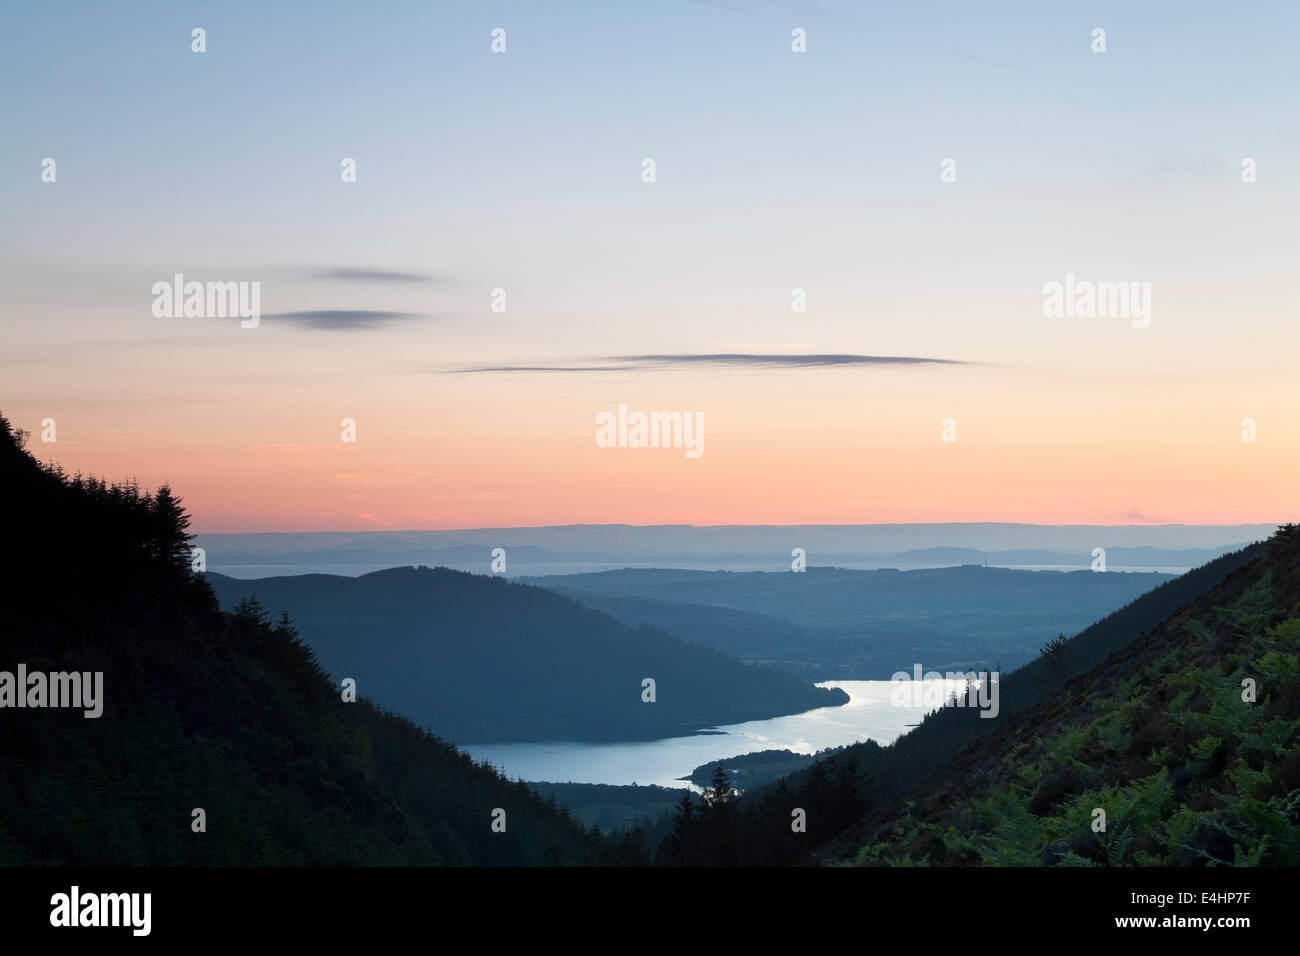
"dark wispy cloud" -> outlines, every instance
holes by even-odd
[[[963,365],[968,363],[946,359],[904,356],[876,356],[849,354],[797,354],[712,353],[708,354],[668,354],[621,356],[594,360],[609,364],[541,365],[512,365],[460,368],[452,371],[460,373],[501,372],[608,372],[637,371],[670,368],[713,367],[748,368],[800,368],[870,366]]]
[[[421,317],[421,313],[371,310],[307,310],[303,311],[268,314],[262,318],[268,320],[288,321],[307,328],[337,330],[365,329]]]
[[[334,280],[377,283],[404,283],[432,281],[433,276],[404,272],[347,268],[331,268],[313,271],[314,277]]]

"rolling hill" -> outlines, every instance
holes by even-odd
[[[779,671],[746,665],[721,651],[696,645],[653,627],[630,628],[609,617],[542,588],[440,568],[393,568],[354,578],[315,574],[241,581],[211,573],[208,578],[226,608],[251,595],[271,610],[287,610],[327,671],[337,679],[356,678],[361,693],[460,744],[559,739],[583,741],[642,740],[688,734],[716,725],[766,718],[846,702],[843,691],[821,689]],[[643,679],[654,680],[655,701],[643,701]]]
[[[631,624],[646,623],[665,628],[689,640],[725,648],[750,660],[770,661],[818,678],[885,679],[919,661],[927,669],[947,670],[975,662],[986,668],[1000,663],[1005,671],[1033,659],[1043,643],[1062,633],[1073,634],[1172,577],[1152,572],[1032,571],[969,565],[909,571],[808,568],[806,572],[708,572],[665,569],[633,569],[524,579],[571,596]]]

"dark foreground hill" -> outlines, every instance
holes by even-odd
[[[523,785],[510,782],[408,722],[362,700],[346,704],[287,622],[274,627],[253,607],[222,614],[208,585],[191,573],[186,516],[166,488],[153,495],[40,467],[23,449],[21,440],[0,417],[0,490],[6,503],[5,548],[16,559],[0,584],[5,620],[0,636],[0,672],[102,672],[102,715],[87,719],[82,708],[15,707],[0,676],[0,865],[526,864],[612,861],[614,848]],[[493,812],[504,809],[505,832],[492,831]],[[205,812],[206,832],[197,832],[196,808]]]
[[[840,851],[853,847],[860,863],[1064,865],[1300,865],[1300,526],[1286,526],[1271,539],[1264,553],[1160,624],[966,749],[909,795],[908,804],[888,807],[837,841]]]
[[[781,672],[747,665],[719,650],[698,646],[652,627],[630,628],[609,617],[544,589],[441,568],[407,567],[352,577],[316,575],[239,580],[216,574],[207,576],[226,608],[253,594],[266,608],[288,611],[326,670],[337,680],[353,677],[362,693],[458,744],[557,739],[589,741],[640,740],[688,734],[702,728],[793,713],[847,702],[844,691],[821,689]],[[654,702],[645,701],[644,679],[654,680]]]

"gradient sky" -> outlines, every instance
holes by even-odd
[[[202,531],[484,527],[573,523],[833,523],[984,520],[1053,523],[1226,523],[1295,520],[1300,473],[1297,276],[1300,161],[1296,4],[1148,3],[844,3],[661,0],[637,3],[30,4],[6,10],[0,50],[0,406],[43,460],[109,477],[173,483]],[[260,281],[263,319],[256,330],[219,318],[154,318],[152,284],[179,272],[192,281]],[[1085,280],[1151,282],[1153,320],[1044,318],[1042,285],[1069,274]],[[594,417],[618,406],[703,413],[705,450],[597,448]],[[911,356],[953,363],[806,365],[753,361],[611,361],[632,356],[713,354]],[[207,30],[207,53],[190,52],[191,28]],[[792,28],[807,30],[808,53],[790,52]],[[1090,52],[1092,28],[1106,28],[1108,52]],[[358,182],[340,182],[342,158],[356,158]],[[507,53],[490,52],[492,28],[507,30]],[[57,183],[41,183],[42,158],[57,160]],[[356,419],[358,442],[340,441],[341,419]],[[39,441],[43,418],[56,419],[57,443]],[[807,290],[807,313],[791,312],[792,288]],[[656,159],[657,183],[641,182],[642,158]],[[1242,158],[1257,161],[1258,182],[1241,182]],[[939,181],[944,158],[957,160],[957,182]],[[942,419],[956,420],[957,442],[940,442]],[[1257,421],[1258,442],[1240,440],[1244,417]],[[489,310],[496,287],[507,290],[507,312]]]

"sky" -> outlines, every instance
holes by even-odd
[[[31,433],[31,451],[70,470],[174,486],[202,531],[433,529],[589,523],[761,524],[1002,521],[1072,524],[1246,523],[1295,520],[1300,448],[1296,267],[1299,194],[1297,5],[1289,3],[865,3],[660,0],[610,3],[31,4],[5,10],[0,55],[0,412]],[[597,416],[628,410],[689,413],[702,423],[702,450],[599,446]],[[185,281],[259,283],[260,319],[156,314],[154,284]],[[1147,315],[1045,316],[1045,287],[1066,278],[1150,288]]]

